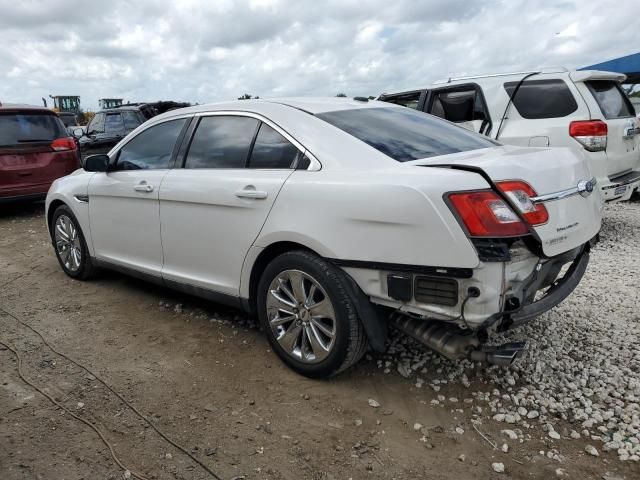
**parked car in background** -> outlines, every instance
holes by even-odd
[[[63,123],[55,112],[43,107],[14,104],[0,104],[0,202],[43,198],[54,180],[71,173],[79,167],[79,160],[75,139],[69,136]]]
[[[78,128],[83,128],[79,124],[78,119],[76,114],[72,112],[59,112],[58,115],[70,135],[74,136],[74,130]]]
[[[450,358],[469,358],[503,365],[512,362],[523,344],[508,344],[494,349],[482,346],[492,332],[506,330],[532,320],[567,297],[578,284],[588,264],[590,248],[601,226],[601,201],[585,160],[568,149],[531,149],[502,145],[448,122],[388,103],[333,98],[254,100],[197,106],[165,113],[146,122],[107,154],[86,157],[83,172],[55,181],[47,197],[46,216],[56,256],[66,275],[85,280],[98,266],[116,269],[203,297],[240,307],[257,314],[275,352],[294,370],[311,377],[333,376],[359,360],[369,345],[383,351],[389,322]]]
[[[84,158],[88,155],[107,152],[128,134],[147,120],[140,106],[125,106],[121,107],[102,110],[96,113],[92,120],[88,124],[85,130],[75,130],[74,134],[78,140],[82,158]]]
[[[507,144],[534,147],[570,147],[588,159],[591,170],[596,177],[605,201],[626,201],[640,185],[640,123],[629,100],[619,84],[626,76],[617,73],[594,71],[569,71],[565,69],[547,69],[538,71],[452,78],[437,82],[428,88],[381,95],[380,100],[417,109],[459,124],[469,129]]]

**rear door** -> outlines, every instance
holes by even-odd
[[[187,119],[181,118],[157,124],[139,133],[125,144],[114,154],[113,165],[109,172],[93,174],[88,189],[90,226],[96,258],[160,277],[163,257],[160,233],[159,204],[159,189],[162,180],[172,166],[177,142],[183,132]]]
[[[184,167],[171,170],[163,181],[160,191],[160,212],[164,258],[163,277],[168,283],[172,281],[238,297],[242,264],[249,249],[258,235],[279,192],[298,158],[299,150],[278,127],[248,115],[206,115],[200,118],[184,161]]]
[[[634,108],[616,80],[591,80],[584,82],[597,105],[597,110],[592,112],[592,117],[604,120],[608,127],[607,145],[606,150],[609,176],[614,177],[631,171],[640,169],[640,123],[636,117]]]
[[[52,144],[55,140],[69,136],[63,124],[55,114],[43,111],[12,111],[2,110],[0,114],[0,196],[13,196],[46,193],[52,181],[71,172],[78,167],[77,151],[68,149],[73,145],[56,145],[55,151]]]

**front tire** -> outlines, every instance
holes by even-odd
[[[82,280],[88,279],[94,272],[94,268],[92,264],[85,239],[76,217],[71,210],[65,205],[61,205],[54,212],[51,224],[51,236],[55,252],[60,265],[65,273],[72,278]]]
[[[368,346],[367,338],[357,312],[355,300],[349,292],[348,281],[344,272],[316,255],[305,251],[291,251],[276,257],[266,268],[259,282],[257,292],[257,309],[261,324],[273,349],[283,361],[295,371],[307,377],[318,378],[333,376],[355,364],[364,354]]]

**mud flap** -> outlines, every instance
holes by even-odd
[[[346,281],[347,288],[354,299],[358,315],[362,323],[370,345],[376,352],[384,352],[386,348],[386,343],[388,335],[388,325],[387,318],[380,309],[373,305],[369,299],[352,278],[352,277],[341,269],[340,272]]]

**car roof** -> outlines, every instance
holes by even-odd
[[[6,103],[2,102],[4,103],[0,103],[0,111],[26,111],[39,112],[46,113],[55,114],[57,113],[45,107],[41,106],[24,104],[10,103]]]
[[[132,106],[122,105],[124,106],[105,109],[101,109],[95,113],[118,113],[124,111],[139,111],[141,106]]]
[[[398,163],[389,157],[369,146],[360,140],[325,121],[316,115],[325,112],[376,108],[393,109],[405,109],[406,107],[379,101],[360,101],[342,97],[306,98],[281,98],[240,100],[191,106],[168,111],[150,119],[138,127],[132,134],[166,121],[202,114],[219,112],[233,114],[252,114],[263,117],[283,130],[314,156],[322,159],[323,164],[338,166],[345,166],[344,158],[351,158],[350,166],[362,161],[362,166],[386,165]]]
[[[341,97],[282,97],[278,98],[239,100],[204,104],[180,108],[166,112],[153,119],[160,119],[178,115],[211,112],[224,110],[235,111],[248,111],[265,114],[273,104],[287,106],[313,115],[326,112],[364,108],[402,108],[392,104],[371,100],[357,100]]]

